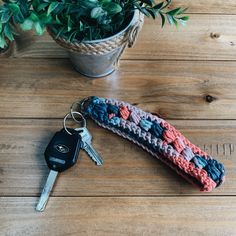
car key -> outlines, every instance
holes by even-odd
[[[55,133],[55,134],[48,145],[44,153],[46,162],[50,170],[50,172],[36,208],[37,211],[42,211],[44,210],[58,173],[66,170],[73,166],[77,161],[79,152],[82,145],[81,135],[73,129],[66,129],[68,130],[63,129]]]
[[[76,128],[75,131],[77,131],[80,135],[82,140],[82,144],[81,148],[86,151],[86,152],[91,159],[97,164],[95,165],[102,165],[103,163],[103,161],[101,157],[92,145],[92,136],[91,134],[86,127],[79,127],[81,128]]]

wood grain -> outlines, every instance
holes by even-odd
[[[187,27],[182,27],[178,30],[174,27],[165,27],[163,30],[160,25],[160,21],[146,20],[137,43],[133,49],[128,49],[122,59],[153,59],[198,60],[236,60],[236,31],[235,27],[236,15],[206,15],[192,14]],[[43,37],[33,36],[28,33],[24,33],[18,38],[13,55],[15,57],[64,58],[68,56],[64,49],[59,46],[47,35]]]
[[[203,1],[175,0],[174,6],[187,6],[190,19],[187,27],[177,30],[173,27],[160,28],[160,21],[146,20],[144,27],[134,48],[126,50],[122,58],[120,70],[110,76],[94,80],[83,77],[73,70],[65,50],[61,48],[47,35],[39,37],[31,33],[22,33],[6,52],[0,53],[0,205],[0,236],[69,235],[113,235],[208,236],[236,236],[236,132],[236,69],[236,1],[213,0]],[[81,151],[77,165],[59,176],[54,187],[50,200],[44,213],[35,213],[35,208],[49,171],[44,161],[43,152],[52,135],[61,127],[62,118],[72,102],[90,95],[112,97],[129,102],[147,111],[156,113],[167,119],[194,143],[222,162],[226,168],[226,183],[211,193],[201,193],[167,167],[135,145],[89,122],[88,126],[94,137],[94,145],[104,159],[104,166],[98,167]]]
[[[236,3],[234,0],[230,0],[226,2],[222,0],[207,0],[209,1],[201,0],[190,1],[188,0],[176,0],[174,1],[173,2],[173,7],[180,7],[178,6],[185,7],[183,6],[188,7],[188,13],[198,13],[203,14],[201,13],[210,14],[236,14]]]
[[[5,214],[0,216],[0,228],[2,236],[14,235],[21,236],[30,235],[34,236],[39,235],[55,235],[59,236],[70,235],[94,235],[98,236],[115,235],[165,235],[186,236],[190,235],[195,236],[201,235],[206,236],[212,235],[217,236],[234,236],[236,233],[236,199],[233,197],[222,198],[216,197],[196,198],[192,197],[162,197],[158,198],[148,197],[137,197],[107,198],[101,197],[65,198],[51,197],[46,210],[44,213],[37,213],[34,209],[37,199],[35,198],[0,198],[1,210]]]
[[[112,97],[132,103],[145,110],[151,112],[158,114],[165,118],[178,119],[235,119],[236,115],[236,71],[235,73],[236,62],[169,61],[122,61],[121,66],[119,71],[107,77],[93,80],[82,76],[75,71],[68,60],[64,59],[2,59],[0,70],[0,117],[21,117],[62,118],[68,110],[70,105],[77,99],[81,99],[88,96],[95,95],[105,97]]]
[[[58,179],[51,195],[55,196],[111,196],[120,195],[124,196],[163,195],[209,195],[206,193],[201,193],[167,167],[135,145],[104,129],[100,128],[90,121],[88,126],[94,138],[94,145],[104,159],[104,165],[100,167],[96,166],[87,156],[83,151],[81,151],[79,160],[76,166],[61,174]],[[61,128],[61,120],[14,119],[8,120],[2,119],[0,123],[0,181],[0,192],[2,196],[38,196],[42,189],[49,172],[44,159],[43,153],[47,144],[54,133]],[[184,135],[204,149],[214,156],[226,166],[227,175],[225,184],[208,194],[219,195],[236,195],[236,172],[235,145],[236,135],[235,131],[236,127],[236,121],[179,121],[175,120],[170,122],[182,131]]]

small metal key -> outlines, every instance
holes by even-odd
[[[43,211],[47,203],[49,196],[54,184],[58,173],[66,170],[73,166],[77,161],[79,152],[82,146],[82,142],[80,134],[73,129],[64,130],[64,128],[56,133],[55,134],[48,145],[44,153],[46,162],[50,170],[50,172],[36,208],[37,211]]]
[[[88,155],[96,164],[97,165],[101,165],[103,164],[103,160],[96,150],[94,148],[92,145],[92,136],[86,127],[82,127],[80,128],[76,128],[75,131],[76,131],[80,134],[82,141],[82,149],[85,150]]]

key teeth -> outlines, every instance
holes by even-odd
[[[94,159],[93,155],[86,151],[86,152],[94,163],[98,166],[102,166],[103,164],[103,160],[100,161],[102,162],[98,162]]]
[[[84,150],[87,154],[92,160],[93,162],[94,160],[95,164],[99,166],[103,165],[103,161],[99,154],[90,146],[88,144],[83,146],[85,147],[83,148]],[[98,159],[97,157],[98,161],[96,159],[92,153],[93,153],[97,156],[99,157]]]

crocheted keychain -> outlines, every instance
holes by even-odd
[[[81,101],[79,109],[82,114],[91,118],[100,126],[109,130],[129,140],[138,145],[176,171],[180,175],[188,181],[199,188],[202,191],[210,191],[224,182],[225,170],[223,164],[220,163],[198,147],[193,144],[171,125],[167,121],[149,113],[145,112],[138,108],[127,103],[113,99],[108,99],[92,96]]]

